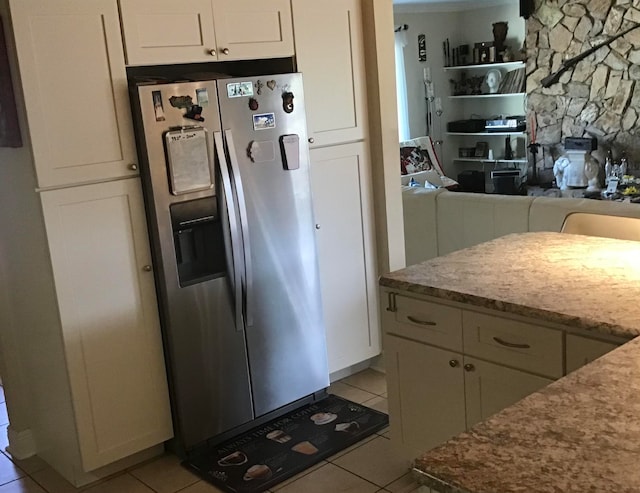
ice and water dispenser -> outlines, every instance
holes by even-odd
[[[226,268],[223,231],[214,188],[214,182],[208,150],[207,132],[204,127],[172,129],[164,134],[167,159],[169,183],[172,196],[177,197],[196,192],[211,191],[212,195],[187,201],[176,201],[169,205],[179,283],[183,287],[225,275]]]
[[[185,202],[170,205],[170,211],[179,281],[182,287],[225,275],[226,265],[225,261],[223,232],[215,196]]]

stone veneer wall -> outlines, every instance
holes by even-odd
[[[555,160],[563,151],[562,143],[566,137],[597,137],[600,148],[592,154],[601,164],[608,149],[613,149],[614,159],[618,159],[622,151],[626,151],[633,166],[640,167],[640,82],[640,27],[615,41],[610,46],[601,48],[562,75],[559,82],[548,88],[541,88],[541,79],[558,69],[562,61],[579,54],[640,21],[640,0],[535,0],[535,13],[527,20],[527,85],[529,121],[534,113],[537,127],[536,139],[543,147],[543,152],[537,156],[541,180],[553,178],[549,171]]]

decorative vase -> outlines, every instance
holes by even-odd
[[[493,24],[494,46],[496,50],[496,54],[501,54],[505,49],[505,42],[508,30],[508,23],[503,21],[494,23]]]

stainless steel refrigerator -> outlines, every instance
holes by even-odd
[[[263,416],[277,415],[277,410],[322,391],[329,385],[325,338],[320,295],[310,183],[303,87],[301,74],[279,75],[179,82],[151,81],[132,85],[132,99],[156,279],[178,447],[184,451],[213,438],[228,435]]]

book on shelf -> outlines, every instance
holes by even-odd
[[[507,94],[520,93],[524,91],[526,78],[525,77],[525,68],[520,68],[513,70],[506,73],[502,80],[497,93],[503,94]]]

